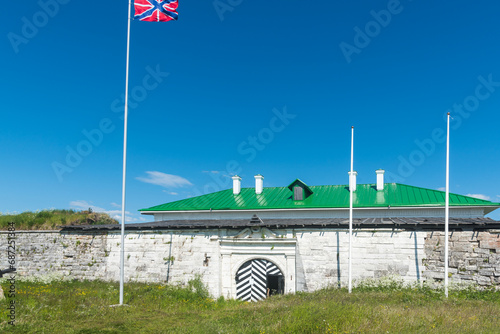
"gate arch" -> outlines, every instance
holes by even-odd
[[[236,298],[245,301],[258,301],[266,298],[268,294],[268,288],[270,294],[280,293],[282,294],[284,290],[284,277],[281,271],[273,262],[263,259],[253,259],[245,262],[238,270],[236,274]]]

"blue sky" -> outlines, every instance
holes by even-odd
[[[500,202],[500,130],[500,29],[498,25],[499,3],[492,2],[404,0],[398,1],[325,1],[307,4],[296,1],[258,3],[242,0],[180,1],[179,21],[163,23],[131,22],[129,143],[126,206],[130,222],[150,220],[137,214],[138,209],[231,187],[230,176],[236,173],[242,177],[242,187],[254,187],[254,174],[263,174],[265,186],[286,186],[298,177],[309,185],[346,184],[350,161],[350,127],[355,125],[355,165],[359,183],[375,183],[375,169],[386,169],[386,180],[434,189],[445,187],[445,113],[452,111],[450,191]],[[4,3],[0,39],[2,119],[0,123],[0,213],[55,208],[96,209],[118,214],[120,208],[127,12],[127,0],[89,2],[62,0],[20,1]],[[489,216],[500,220],[500,212]]]

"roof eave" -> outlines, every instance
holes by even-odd
[[[262,208],[238,209],[225,209],[181,210],[157,210],[141,211],[141,214],[147,215],[151,215],[163,213],[196,213],[219,212],[244,212],[267,211],[320,211],[324,210],[329,211],[348,210],[348,207],[339,207],[335,208],[327,207],[317,207],[315,208],[268,208],[270,209]],[[369,207],[353,207],[357,210],[380,210],[384,209],[389,210],[395,209],[399,210],[412,209],[445,209],[444,205],[427,205],[425,206],[395,206],[387,207],[389,206]],[[459,208],[483,208],[486,214],[498,209],[500,205],[450,205],[450,208],[454,209]]]

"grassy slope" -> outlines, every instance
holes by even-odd
[[[64,210],[42,210],[44,211],[32,212],[24,212],[20,214],[0,214],[0,230],[7,230],[9,223],[14,222],[16,230],[44,230],[57,229],[58,226],[71,224],[75,225],[92,224],[117,224],[118,222],[107,214],[103,213],[98,213],[86,211]]]
[[[327,289],[316,292],[272,297],[264,301],[252,303],[220,299],[216,301],[210,299],[201,287],[196,291],[177,287],[152,284],[131,283],[125,285],[125,301],[128,307],[108,307],[118,302],[118,284],[106,282],[55,282],[50,284],[18,282],[16,304],[16,327],[6,326],[6,307],[8,300],[0,301],[0,332],[29,333],[201,333],[496,333],[500,332],[500,291],[494,292],[454,291],[446,301],[442,293],[426,289],[355,289],[351,295],[344,289]],[[2,284],[5,290],[8,284]]]

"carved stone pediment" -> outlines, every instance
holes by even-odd
[[[277,238],[277,234],[265,227],[264,227],[254,226],[256,227],[252,227],[246,228],[242,230],[235,235],[226,237],[229,239],[258,239]]]

